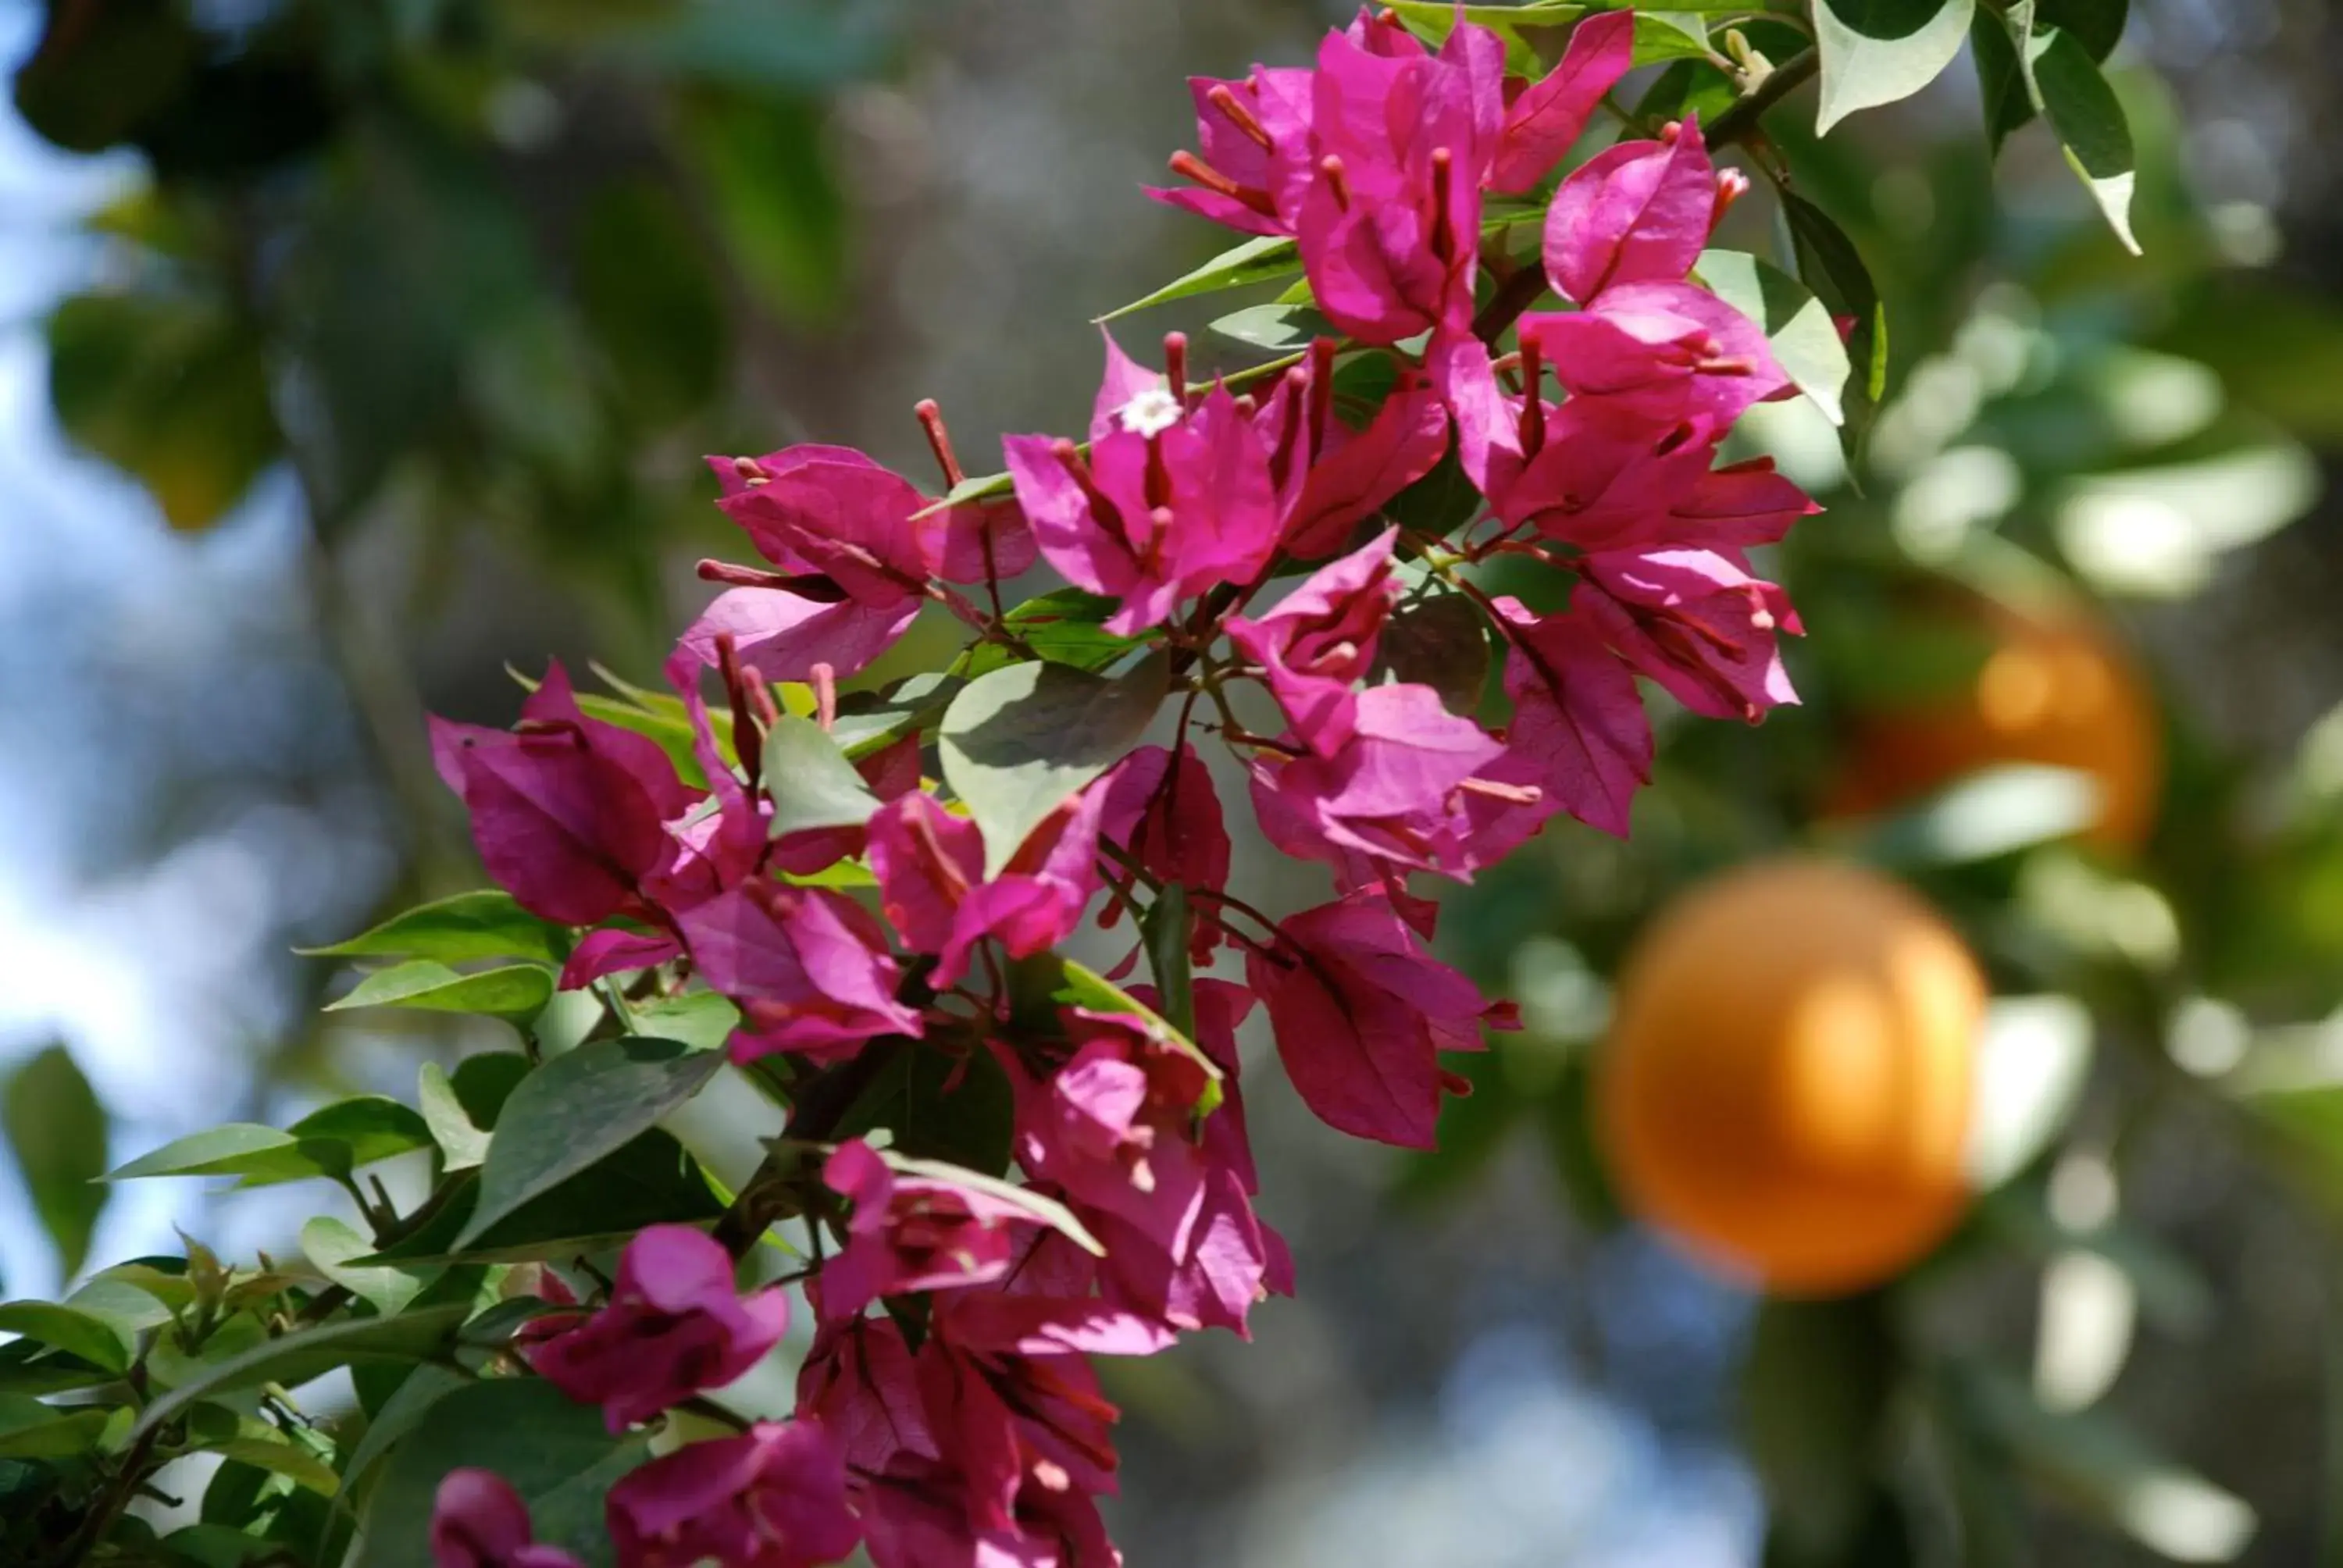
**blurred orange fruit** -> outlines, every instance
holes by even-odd
[[[1758,862],[1698,888],[1664,910],[1639,940],[1622,973],[1609,1044],[1600,1066],[1596,1129],[1627,1207],[1716,1267],[1784,1295],[1836,1295],[1881,1283],[1931,1250],[1956,1223],[1969,1198],[1963,1168],[1986,983],[1958,936],[1914,894],[1881,875],[1852,865],[1797,856]]]
[[[1829,815],[1864,815],[1901,805],[1995,764],[2035,763],[2073,769],[2092,778],[2099,791],[2099,814],[2084,840],[2109,852],[2137,849],[2154,826],[2163,771],[2160,728],[2154,700],[2138,666],[2108,629],[2072,610],[2031,616],[1995,605],[1979,618],[1992,648],[1974,675],[1955,692],[1905,710],[1868,716],[1857,726],[1847,769],[1828,803]]]

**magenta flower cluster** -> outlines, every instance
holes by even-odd
[[[1094,1501],[1115,1488],[1114,1421],[1087,1357],[1150,1354],[1205,1328],[1244,1333],[1254,1304],[1293,1287],[1286,1247],[1260,1214],[1238,1084],[1237,1028],[1258,1005],[1300,1098],[1339,1131],[1399,1146],[1431,1146],[1443,1095],[1463,1086],[1440,1061],[1512,1018],[1428,950],[1437,908],[1411,887],[1419,873],[1465,881],[1563,813],[1620,834],[1654,757],[1639,675],[1698,713],[1747,719],[1793,698],[1775,644],[1797,618],[1745,555],[1815,508],[1765,461],[1719,466],[1718,445],[1745,408],[1790,390],[1761,330],[1689,277],[1741,178],[1715,169],[1695,123],[1611,147],[1562,180],[1544,214],[1544,281],[1574,308],[1519,319],[1483,319],[1483,202],[1540,189],[1631,61],[1632,17],[1606,12],[1580,24],[1559,66],[1537,82],[1508,80],[1497,36],[1460,20],[1436,52],[1389,17],[1366,16],[1326,39],[1315,66],[1194,83],[1200,150],[1172,160],[1188,184],[1158,196],[1245,233],[1292,239],[1316,309],[1336,328],[1272,378],[1191,387],[1182,339],[1150,371],[1113,345],[1084,439],[1019,435],[1004,441],[1011,493],[941,504],[857,451],[814,446],[714,463],[724,509],[764,562],[702,567],[725,590],[683,638],[668,669],[693,722],[700,785],[651,739],[588,716],[557,666],[508,733],[441,723],[436,750],[492,875],[531,911],[584,930],[562,981],[669,990],[690,977],[739,1006],[734,1060],[784,1059],[800,1087],[909,1041],[1006,1075],[1020,1186],[917,1161],[793,1120],[812,1147],[794,1206],[838,1242],[804,1285],[815,1322],[793,1419],[668,1452],[611,1491],[608,1522],[623,1568],[797,1568],[866,1548],[880,1568],[1118,1563]],[[761,774],[766,736],[783,722],[836,729],[838,689],[938,604],[976,626],[982,648],[1030,657],[996,590],[1039,562],[1104,602],[1097,631],[1167,661],[1171,744],[1138,745],[1004,847],[934,785],[918,727],[852,764],[873,807],[860,822],[776,826],[790,781]],[[606,1300],[532,1324],[523,1351],[533,1368],[624,1430],[731,1382],[777,1343],[788,1316],[778,1289],[740,1296],[728,1251],[697,1230],[659,1226],[636,1239]],[[1188,961],[1243,975],[1197,978],[1181,1005],[1135,986],[1126,1005],[1012,1006],[1012,976],[1101,907],[1109,926],[1178,890],[1190,914]],[[1390,678],[1383,644],[1424,595],[1451,596],[1503,651],[1504,724],[1430,686]],[[1273,921],[1232,894],[1226,806],[1197,738],[1225,749],[1270,844],[1332,872],[1333,900]],[[443,1490],[433,1541],[443,1568],[557,1568],[508,1487],[462,1471]],[[1451,456],[1485,502],[1462,528],[1429,532],[1385,520],[1392,502]],[[1569,586],[1566,607],[1544,614],[1477,586],[1474,568],[1507,557],[1541,562]],[[1241,725],[1231,699],[1250,685],[1280,717],[1271,734]],[[1363,401],[1340,377],[1362,353],[1392,367]],[[810,688],[812,719],[785,717],[774,682]],[[921,408],[949,484],[962,478],[931,406]]]

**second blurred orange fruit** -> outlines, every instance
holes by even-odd
[[[1969,1198],[1963,1168],[1986,985],[1971,954],[1953,930],[1903,886],[1862,868],[1811,858],[1760,861],[1697,889],[1664,911],[1643,937],[1620,976],[1615,1019],[1601,1073],[1596,1128],[1627,1207],[1725,1271],[1785,1295],[1828,1295],[1862,1289],[1891,1278],[1935,1246],[1956,1223]]]
[[[1829,804],[1831,815],[1858,815],[1895,808],[1979,769],[1997,765],[2032,763],[2075,769],[2091,778],[2099,789],[2099,815],[2084,839],[2104,850],[2137,849],[2153,827],[2162,772],[2159,725],[2152,696],[2137,664],[2111,631],[2073,608],[2033,614],[1996,605],[1964,612],[1962,619],[1986,634],[1991,647],[1972,678],[1949,693],[1907,709],[1867,716],[1857,727],[1847,765]]]

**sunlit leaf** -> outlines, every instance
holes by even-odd
[[[1168,662],[1160,653],[1115,679],[1046,661],[1014,665],[972,681],[952,700],[938,737],[944,776],[983,831],[987,877],[997,875],[1031,832],[1074,792],[1096,779],[1136,745],[1152,719],[1167,691]]]
[[[1849,114],[1907,98],[1924,89],[1957,56],[1976,10],[1976,0],[1815,0],[1814,18],[1821,64],[1821,89],[1816,134],[1825,134]]]
[[[106,1170],[109,1124],[105,1111],[66,1048],[54,1044],[28,1059],[9,1077],[0,1110],[9,1148],[42,1224],[57,1251],[61,1275],[69,1279],[81,1269],[95,1225],[107,1201],[108,1189],[98,1183]]]
[[[537,1015],[551,999],[555,989],[553,970],[535,964],[507,965],[466,975],[433,960],[417,960],[368,974],[347,994],[326,1007],[327,1012],[371,1007],[390,1007],[478,1013],[520,1020]]]
[[[500,890],[479,890],[436,900],[400,912],[365,932],[332,945],[299,950],[310,956],[427,959],[450,963],[500,958],[528,959],[558,965],[566,957],[567,939],[561,929],[521,909],[509,894]]]
[[[693,1050],[679,1041],[624,1038],[588,1042],[539,1068],[519,1084],[503,1108],[481,1172],[479,1201],[453,1245],[458,1251],[493,1230],[498,1222],[628,1144],[699,1091],[725,1061],[721,1052]]]
[[[1233,246],[1197,268],[1135,301],[1095,319],[1101,323],[1111,321],[1149,307],[1202,294],[1218,292],[1292,275],[1302,270],[1297,244],[1291,237],[1265,236],[1250,238]]]

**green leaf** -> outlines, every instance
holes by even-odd
[[[534,1068],[533,1062],[518,1051],[492,1051],[468,1057],[458,1062],[450,1077],[451,1086],[466,1115],[480,1130],[492,1131],[509,1096]]]
[[[1736,84],[1707,58],[1684,58],[1676,61],[1656,77],[1630,111],[1636,121],[1647,124],[1664,124],[1698,114],[1704,125],[1712,123],[1736,102],[1740,95]]]
[[[2034,0],[2017,0],[2006,15],[2020,59],[2030,100],[2056,133],[2067,161],[2091,193],[2122,245],[2136,256],[2141,248],[2131,226],[2130,208],[2137,180],[2137,154],[2123,107],[2080,38],[2063,28],[2033,28]]]
[[[307,1490],[329,1498],[340,1491],[340,1479],[330,1465],[316,1454],[288,1441],[260,1436],[242,1436],[203,1444],[200,1452],[216,1453],[232,1462],[247,1464],[287,1479]]]
[[[63,301],[48,320],[50,397],[59,421],[74,440],[125,469],[146,487],[172,527],[189,531],[209,528],[236,504],[283,448],[270,397],[265,343],[256,329],[225,304],[191,290],[163,295],[86,294]]]
[[[326,1278],[374,1306],[386,1318],[403,1312],[423,1290],[436,1281],[442,1271],[436,1267],[403,1267],[397,1265],[354,1266],[356,1261],[375,1252],[377,1246],[337,1218],[322,1216],[310,1219],[302,1228],[299,1238],[303,1252]]]
[[[1702,58],[1710,53],[1706,27],[1702,20],[1699,7],[1672,6],[1665,9],[1639,10],[1634,19],[1634,64],[1638,66],[1674,60]]]
[[[1976,10],[1976,0],[1815,0],[1814,19],[1822,65],[1817,135],[1826,134],[1848,114],[1908,98],[1928,85],[1958,54]]]
[[[996,1175],[1009,1169],[1014,1129],[1014,1095],[1005,1070],[990,1053],[980,1050],[958,1056],[915,1041],[905,1041],[891,1061],[840,1119],[835,1134],[840,1141],[885,1130],[893,1149],[905,1155],[936,1160]]]
[[[1141,932],[1165,1020],[1182,1036],[1192,1040],[1195,1033],[1195,1012],[1191,949],[1192,920],[1185,885],[1174,881],[1166,883],[1142,919]]]
[[[85,1282],[65,1298],[64,1305],[115,1324],[118,1332],[133,1334],[173,1322],[174,1312],[156,1292],[122,1277],[113,1276],[110,1271]]]
[[[720,1051],[695,1050],[677,1040],[621,1038],[588,1042],[538,1069],[517,1088],[503,1110],[482,1171],[479,1201],[454,1246],[460,1251],[492,1230],[498,1222],[633,1141],[703,1088],[726,1060]]]
[[[971,681],[946,711],[939,737],[943,774],[983,832],[987,877],[997,876],[1031,833],[1073,793],[1095,780],[1139,743],[1168,690],[1169,658],[1158,652],[1119,678],[1107,678],[1047,661],[1014,665]]]
[[[442,1169],[451,1171],[477,1167],[484,1161],[489,1140],[488,1134],[473,1122],[446,1070],[436,1062],[427,1061],[418,1072],[417,1108],[442,1153]]]
[[[725,997],[711,991],[688,991],[636,1007],[634,1016],[637,1028],[645,1038],[678,1040],[698,1050],[717,1050],[724,1045],[739,1022],[739,1009]]]
[[[327,1323],[276,1338],[214,1365],[151,1402],[141,1415],[133,1435],[151,1431],[197,1402],[270,1382],[291,1388],[338,1367],[359,1362],[426,1362],[445,1353],[470,1309],[467,1303],[419,1309],[397,1317],[357,1319]]]
[[[1465,594],[1451,592],[1423,596],[1402,605],[1386,623],[1368,679],[1373,684],[1387,678],[1433,687],[1451,712],[1471,717],[1480,707],[1493,660],[1485,616]]]
[[[841,698],[830,737],[850,759],[859,760],[939,721],[966,682],[946,674],[925,673],[906,678],[882,693],[852,692]]]
[[[136,1334],[119,1322],[90,1311],[53,1302],[28,1300],[0,1303],[0,1332],[17,1333],[117,1374],[128,1367],[136,1348]]]
[[[817,829],[864,826],[880,803],[830,737],[813,720],[784,713],[778,716],[766,739],[762,763],[764,786],[773,800],[770,837]]]
[[[427,1221],[413,1234],[358,1262],[415,1264],[457,1261],[482,1263],[540,1261],[616,1248],[649,1223],[713,1221],[725,1209],[695,1161],[673,1135],[655,1128],[520,1207],[458,1247],[479,1198],[481,1174],[467,1171],[449,1179],[445,1195]]]
[[[1770,264],[1744,253],[1713,249],[1703,253],[1695,267],[1700,280],[1720,297],[1764,328],[1777,360],[1801,391],[1837,426],[1846,422],[1842,395],[1852,368],[1847,351],[1827,308],[1802,283]]]
[[[550,969],[534,964],[509,965],[463,975],[436,960],[417,960],[367,975],[350,992],[324,1008],[328,1012],[367,1007],[397,1007],[485,1014],[523,1020],[541,1011],[555,991],[555,975]]]
[[[416,1111],[384,1096],[355,1096],[325,1107],[282,1131],[254,1124],[232,1123],[177,1140],[104,1175],[106,1181],[158,1176],[237,1175],[251,1186],[321,1176],[345,1179],[354,1168],[431,1144],[429,1126]]]
[[[958,1184],[1017,1205],[1097,1257],[1105,1255],[1105,1249],[1071,1211],[1061,1203],[1030,1188],[954,1164],[910,1157],[890,1148],[877,1151],[883,1162],[897,1172]]]
[[[2036,111],[2026,85],[2021,60],[2002,15],[1981,10],[1972,27],[1972,47],[1978,73],[1985,116],[1992,149],[1996,156],[2007,137],[2035,118]],[[2035,0],[2031,27],[2054,27],[2070,33],[2081,42],[2094,61],[2104,63],[2119,42],[2128,19],[2129,0]]]
[[[351,939],[328,946],[297,950],[308,956],[337,957],[378,956],[432,960],[450,963],[501,958],[527,959],[558,966],[566,957],[568,940],[562,929],[526,911],[502,890],[484,890],[458,894],[412,908]]]
[[[66,1458],[94,1452],[113,1412],[106,1408],[62,1409],[22,1394],[0,1394],[0,1460]]]
[[[1135,639],[1104,631],[1102,623],[1120,608],[1118,601],[1075,588],[1065,588],[1031,598],[1011,608],[1003,618],[1006,628],[1021,638],[1039,658],[1093,672],[1103,669],[1139,645]],[[964,659],[961,673],[973,679],[1018,661],[1018,656],[1001,643],[986,642],[972,647]]]
[[[1227,339],[1279,354],[1308,347],[1317,337],[1341,336],[1332,323],[1311,305],[1273,303],[1248,307],[1213,320],[1208,329]]]
[[[1795,193],[1784,191],[1781,199],[1802,281],[1820,298],[1834,317],[1853,318],[1855,326],[1845,347],[1856,375],[1855,383],[1865,407],[1875,407],[1885,398],[1890,351],[1886,308],[1865,262],[1845,231],[1821,208]]]
[[[117,1381],[121,1372],[55,1350],[37,1339],[21,1338],[0,1346],[0,1392],[35,1395],[85,1390]]]
[[[304,1148],[301,1141],[280,1130],[247,1123],[231,1123],[176,1140],[106,1174],[106,1181],[163,1176],[236,1175],[279,1180],[347,1174],[349,1168],[347,1147],[326,1141]]]
[[[610,1484],[649,1458],[648,1437],[610,1435],[598,1408],[573,1402],[549,1383],[534,1378],[487,1380],[456,1390],[433,1402],[393,1451],[367,1504],[352,1568],[432,1568],[427,1528],[438,1483],[452,1469],[489,1468],[503,1477],[527,1503],[536,1540],[568,1551],[592,1568],[608,1564],[611,1552],[603,1503]]]
[[[371,1469],[404,1436],[420,1423],[434,1404],[476,1381],[460,1370],[429,1362],[415,1365],[370,1421],[357,1446],[350,1452],[345,1468],[345,1482],[354,1489]]]
[[[1161,304],[1203,294],[1217,292],[1291,276],[1302,270],[1297,245],[1291,237],[1265,236],[1250,238],[1226,250],[1205,264],[1138,300],[1093,319],[1102,324]]]
[[[52,1045],[26,1060],[9,1077],[0,1111],[8,1145],[42,1224],[57,1251],[61,1276],[70,1280],[82,1267],[94,1228],[110,1193],[99,1181],[106,1170],[108,1125],[106,1111],[65,1046]]]
[[[417,1111],[400,1101],[380,1095],[357,1095],[334,1101],[292,1123],[287,1132],[298,1141],[333,1141],[348,1148],[351,1166],[357,1167],[408,1151],[429,1147],[432,1141],[428,1125]]]
[[[1483,498],[1463,470],[1453,447],[1427,475],[1401,491],[1383,509],[1383,518],[1405,528],[1435,536],[1445,535],[1480,511]]]

